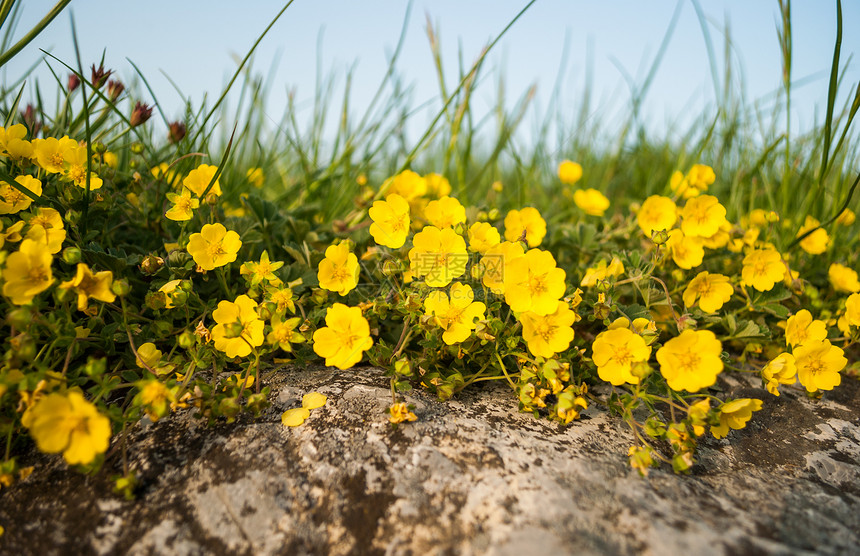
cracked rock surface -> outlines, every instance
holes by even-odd
[[[345,371],[318,369],[283,371],[273,381],[273,406],[259,419],[207,427],[186,412],[134,430],[129,447],[130,464],[142,482],[135,502],[112,495],[109,477],[120,469],[117,457],[92,478],[68,471],[60,458],[29,453],[18,460],[38,467],[28,479],[0,491],[1,554],[374,554],[709,554],[857,554],[860,549],[860,382],[850,379],[818,401],[809,401],[802,391],[788,389],[777,399],[750,383],[729,376],[722,384],[731,396],[766,399],[747,427],[721,440],[702,440],[693,476],[675,476],[666,465],[643,479],[627,466],[626,453],[633,440],[623,422],[594,406],[568,428],[517,413],[514,395],[502,384],[483,386],[442,404],[422,390],[408,395],[420,420],[392,430],[383,412],[391,399],[382,370],[362,368]],[[297,429],[280,424],[280,413],[300,404],[302,394],[312,391],[326,393],[329,401]]]

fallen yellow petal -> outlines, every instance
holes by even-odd
[[[285,411],[282,415],[282,421],[283,425],[293,427],[301,425],[310,415],[310,411],[303,407],[301,408],[296,408]]]
[[[318,392],[311,392],[303,396],[302,403],[302,407],[308,410],[315,409],[324,406],[327,401],[327,396],[324,395]]]

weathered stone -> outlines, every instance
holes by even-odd
[[[779,399],[737,378],[722,383],[734,395],[767,398],[746,429],[732,432],[725,440],[703,440],[693,476],[676,476],[665,466],[643,479],[626,465],[626,452],[632,437],[622,422],[594,406],[568,428],[517,413],[513,394],[500,383],[471,390],[444,404],[422,391],[409,394],[420,420],[392,429],[383,412],[391,400],[382,370],[285,370],[274,379],[274,406],[255,422],[249,418],[208,428],[185,412],[133,432],[129,446],[129,463],[142,481],[137,500],[129,502],[112,495],[109,477],[121,468],[120,457],[113,456],[93,478],[69,472],[58,457],[24,454],[22,462],[38,464],[32,477],[0,492],[0,522],[7,530],[0,543],[2,554],[430,554],[747,554],[857,554],[860,541],[860,383],[851,379],[820,401],[809,401],[802,391],[787,389]],[[300,404],[301,394],[316,390],[330,397],[300,428],[286,428],[280,424],[280,412]]]

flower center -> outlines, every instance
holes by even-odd
[[[691,352],[677,354],[678,361],[683,369],[687,372],[694,372],[699,365],[701,360],[699,355]]]

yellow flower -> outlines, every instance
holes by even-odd
[[[757,399],[749,399],[745,398],[730,401],[722,404],[719,408],[719,415],[720,425],[711,427],[711,432],[714,437],[718,439],[725,437],[728,433],[730,429],[738,430],[744,428],[746,424],[751,418],[753,412],[761,409],[762,405],[762,401]]]
[[[370,227],[370,233],[376,243],[395,249],[402,247],[406,240],[410,229],[409,204],[405,198],[396,194],[391,194],[383,201],[375,201],[367,213],[373,221]]]
[[[734,292],[729,277],[719,274],[712,274],[706,271],[702,271],[694,278],[690,282],[683,294],[683,300],[686,307],[690,308],[698,301],[700,309],[706,313],[712,313],[718,311],[724,304],[730,300]]]
[[[580,284],[581,287],[590,287],[595,285],[600,281],[610,278],[622,275],[625,271],[623,264],[618,257],[614,256],[608,264],[604,258],[596,266],[588,268]]]
[[[22,124],[16,124],[9,127],[8,129],[0,126],[0,155],[8,154],[10,143],[23,140],[27,134],[27,128]]]
[[[847,208],[840,213],[835,222],[843,226],[850,226],[856,221],[856,215],[851,209]]]
[[[63,289],[74,289],[78,294],[77,307],[79,311],[86,311],[88,306],[88,300],[91,296],[94,299],[105,302],[113,302],[117,296],[111,291],[113,276],[112,271],[101,271],[93,274],[89,268],[85,263],[78,263],[75,277],[68,281],[63,282],[58,286]]]
[[[605,212],[610,206],[610,201],[599,191],[593,188],[589,188],[584,190],[578,190],[573,193],[573,198],[576,205],[588,215],[597,216],[603,216]]]
[[[388,411],[390,416],[388,421],[393,424],[398,424],[407,421],[411,422],[417,420],[417,416],[413,412],[409,410],[408,406],[404,401],[399,403],[395,403],[390,406]]]
[[[709,185],[713,184],[716,178],[713,169],[709,166],[701,164],[694,164],[687,174],[686,179],[690,186],[701,192],[706,191]]]
[[[199,199],[192,197],[192,192],[187,188],[183,187],[181,194],[171,193],[166,194],[167,198],[173,205],[164,215],[169,219],[175,221],[187,221],[192,219],[193,215],[193,210],[199,208]]]
[[[110,151],[106,151],[103,156],[105,165],[115,170],[118,166],[118,158],[116,154]]]
[[[812,392],[819,390],[832,390],[843,380],[839,373],[848,363],[841,348],[831,345],[829,339],[822,342],[808,342],[794,349],[794,359],[797,366],[797,376],[807,391]]]
[[[233,303],[225,300],[220,301],[217,308],[213,311],[212,316],[216,323],[211,332],[215,348],[225,353],[228,358],[244,357],[252,353],[252,348],[262,345],[264,340],[264,323],[257,314],[257,303],[246,295],[242,294],[237,297]]]
[[[698,437],[704,434],[707,416],[710,411],[710,399],[706,398],[692,404],[688,407],[687,412],[694,435]]]
[[[22,242],[18,251],[8,256],[3,274],[3,294],[11,299],[12,303],[18,305],[28,304],[38,294],[49,288],[54,281],[51,268],[52,256],[44,244],[26,238]]]
[[[160,381],[155,379],[151,379],[137,382],[136,385],[139,391],[135,397],[133,402],[144,408],[146,414],[152,422],[155,422],[168,413],[172,404],[176,402],[175,392]]]
[[[267,250],[264,250],[258,262],[249,261],[242,264],[240,268],[240,275],[249,276],[248,280],[251,286],[256,286],[264,281],[274,286],[278,286],[282,284],[282,280],[274,273],[285,264],[281,261],[271,262]]]
[[[236,260],[238,252],[242,245],[239,234],[234,231],[229,231],[220,223],[208,224],[203,226],[200,233],[195,233],[190,236],[187,248],[188,253],[192,255],[193,259],[202,269],[207,271],[230,263]]]
[[[34,216],[28,221],[29,227],[25,237],[42,243],[48,246],[48,250],[52,254],[59,252],[66,237],[66,232],[64,228],[62,217],[57,210],[49,208],[39,208]]]
[[[466,221],[465,207],[455,198],[446,196],[436,200],[430,201],[424,209],[424,217],[434,226],[440,229],[451,227]]]
[[[271,345],[276,345],[286,352],[292,352],[292,343],[303,343],[306,339],[296,329],[302,321],[301,317],[296,317],[282,321],[280,316],[276,314],[271,319],[272,330],[266,337],[267,342]]]
[[[765,365],[761,372],[762,378],[769,393],[779,397],[778,385],[783,384],[790,385],[796,383],[797,366],[796,368],[795,358],[792,354],[783,352]]]
[[[685,235],[681,229],[674,229],[669,232],[669,237],[666,243],[666,247],[676,265],[680,268],[685,269],[689,269],[697,267],[703,263],[704,251],[701,238]]]
[[[468,261],[465,240],[451,228],[439,229],[432,226],[427,226],[413,237],[413,248],[409,250],[410,269],[418,276],[424,276],[427,285],[433,287],[445,287],[454,279],[463,275]]]
[[[505,231],[505,240],[512,242],[517,242],[524,236],[529,247],[537,247],[542,241],[546,234],[546,222],[541,216],[538,210],[532,207],[527,207],[520,210],[511,210],[506,216],[504,221]]]
[[[850,295],[846,301],[846,311],[845,315],[848,325],[857,327],[860,326],[860,293]]]
[[[705,330],[697,330],[685,329],[680,335],[667,341],[656,353],[661,373],[666,380],[670,388],[677,391],[684,390],[694,392],[713,385],[723,368],[723,363],[720,357],[722,350],[721,343],[712,332]]]
[[[176,175],[176,169],[171,167],[168,163],[164,162],[153,168],[152,167],[150,171],[153,177],[157,179],[163,178],[166,182],[170,183],[174,183]]]
[[[718,231],[711,236],[707,237],[701,237],[702,243],[705,248],[712,249],[718,249],[727,246],[731,240],[732,225],[725,219]]]
[[[269,301],[274,302],[277,306],[277,311],[280,313],[284,313],[288,308],[292,314],[295,312],[294,296],[291,288],[277,288],[269,291],[267,295]]]
[[[651,350],[642,337],[627,328],[618,328],[602,332],[597,336],[592,345],[593,353],[592,360],[598,368],[598,375],[603,380],[617,386],[625,383],[638,384],[640,379],[631,372],[633,366],[637,363],[646,362],[650,358]]]
[[[677,221],[677,208],[673,200],[667,197],[656,195],[652,195],[644,201],[637,215],[637,223],[646,236],[650,238],[654,231],[667,230],[671,230]]]
[[[95,406],[86,400],[80,392],[72,390],[65,394],[53,393],[41,398],[31,410],[31,417],[28,423],[30,432],[40,451],[47,453],[57,453],[62,452],[65,459],[71,465],[91,463],[97,456],[108,449],[111,432],[110,422],[108,418],[100,414]]]
[[[497,245],[501,242],[501,237],[497,229],[487,222],[478,222],[471,225],[468,230],[469,251],[480,253],[486,253],[491,248]]]
[[[405,199],[411,204],[419,197],[423,197],[428,191],[427,180],[411,170],[405,170],[399,174],[385,181],[379,190],[386,195],[396,194]]]
[[[572,185],[579,181],[583,174],[582,166],[578,163],[569,160],[565,160],[559,164],[558,171],[558,176],[560,181],[565,184]]]
[[[146,342],[137,347],[136,356],[136,364],[139,368],[153,370],[157,375],[161,376],[169,374],[175,367],[170,364],[162,365],[161,362],[163,354],[152,342]]]
[[[80,188],[86,189],[87,185],[87,146],[76,145],[65,150],[64,155],[65,166],[64,167],[64,178],[71,181]],[[103,184],[103,180],[93,173],[89,173],[89,190],[95,190],[101,188]]]
[[[326,250],[324,259],[319,263],[318,272],[318,280],[321,288],[335,292],[342,296],[346,294],[357,286],[360,272],[359,264],[356,255],[350,252],[348,242],[343,242],[337,245],[331,245]]]
[[[670,178],[670,188],[676,195],[680,195],[684,198],[691,198],[696,196],[699,194],[699,190],[695,187],[691,187],[683,173],[675,170]]]
[[[264,182],[264,174],[261,168],[257,167],[251,167],[246,172],[246,178],[250,184],[257,188],[261,188]]]
[[[826,339],[827,335],[826,324],[822,321],[813,319],[811,314],[807,309],[803,309],[787,319],[785,331],[786,344],[793,347],[807,343],[817,343]]]
[[[364,318],[359,307],[348,307],[340,303],[336,303],[327,310],[325,321],[326,327],[318,329],[313,335],[313,348],[315,353],[321,357],[325,358],[327,366],[334,366],[342,370],[351,368],[361,360],[363,352],[371,348],[373,344],[368,321]]]
[[[725,207],[721,205],[716,197],[709,195],[702,195],[688,200],[681,212],[682,220],[681,228],[685,235],[707,238],[717,233],[723,225],[727,224]]]
[[[477,325],[476,321],[483,320],[486,306],[483,302],[474,302],[474,294],[470,286],[455,281],[450,288],[450,297],[442,291],[437,290],[430,293],[425,302],[425,308],[426,314],[434,316],[437,324],[446,331],[442,335],[443,340],[448,346],[465,341]]]
[[[65,168],[65,155],[69,150],[78,148],[78,142],[65,136],[59,140],[53,137],[42,139],[35,139],[32,141],[37,164],[48,173],[61,173]]]
[[[517,258],[524,256],[524,251],[522,245],[518,242],[512,242],[504,241],[488,249],[484,254],[478,266],[481,273],[482,283],[494,293],[499,294],[503,294],[507,267]]]
[[[801,248],[808,253],[814,255],[824,253],[827,249],[830,239],[827,231],[823,228],[819,228],[800,242]],[[798,232],[797,237],[799,237],[811,229],[817,228],[820,224],[819,220],[807,215],[804,225]]]
[[[832,263],[829,268],[828,273],[829,280],[836,292],[855,293],[860,292],[860,281],[858,281],[858,275],[856,271],[850,268],[837,263]]]
[[[820,342],[809,342],[795,348],[794,353],[797,369],[797,375],[802,385],[810,392],[821,390],[830,390],[839,385],[841,381],[840,371],[846,366],[847,362],[842,349],[833,345],[827,340]]]
[[[452,190],[450,183],[447,178],[436,173],[430,173],[424,176],[427,190],[425,194],[438,198],[449,196]]]
[[[505,300],[514,312],[531,311],[539,315],[545,315],[555,312],[557,308],[557,302],[563,295],[566,288],[565,279],[565,270],[557,268],[555,260],[550,252],[537,249],[531,249],[522,257],[517,258],[505,265],[505,277],[504,288]]]
[[[573,324],[577,319],[576,313],[570,308],[569,304],[563,301],[558,301],[555,311],[546,315],[539,315],[531,311],[522,312],[519,316],[523,329],[522,333],[529,350],[533,355],[550,359],[554,354],[565,351],[573,340],[574,336]]]
[[[744,283],[762,292],[771,290],[777,282],[781,282],[785,274],[785,265],[782,261],[780,254],[775,249],[756,249],[749,252],[743,260],[742,278]]]
[[[183,179],[182,184],[200,198],[201,197],[219,169],[215,166],[202,164],[193,170]],[[221,196],[222,192],[220,182],[216,180],[209,192],[217,196]]]
[[[0,215],[5,214],[13,214],[28,209],[32,202],[32,199],[5,181],[0,181]],[[37,196],[41,196],[42,192],[42,183],[37,179],[27,175],[17,176],[14,181]]]

